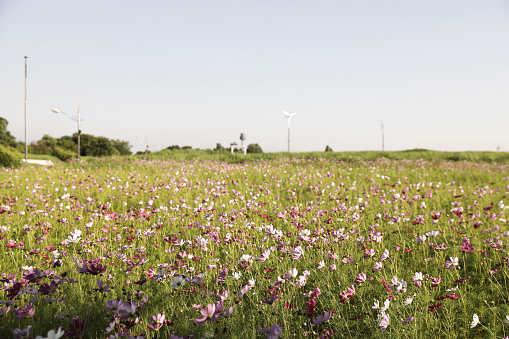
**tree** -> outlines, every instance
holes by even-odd
[[[217,143],[216,146],[216,148],[214,148],[214,151],[223,151],[226,149],[220,144],[222,143]]]
[[[333,152],[332,148],[327,145],[325,149],[325,152]]]
[[[7,129],[8,122],[5,118],[1,117],[0,118],[0,144],[2,145],[15,147],[15,137],[11,135],[11,134]]]
[[[248,153],[263,153],[261,146],[260,147],[257,143],[255,144],[249,144],[246,151]]]
[[[130,155],[132,154],[131,149],[132,146],[130,145],[128,141],[116,140],[118,139],[114,140],[111,140],[112,144],[113,147],[118,151],[119,155]]]

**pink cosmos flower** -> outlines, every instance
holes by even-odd
[[[381,332],[386,330],[389,325],[390,321],[390,317],[389,314],[381,314],[380,316],[379,314],[378,320]]]
[[[154,331],[157,330],[161,328],[165,321],[165,314],[163,313],[158,313],[158,314],[153,316],[150,318],[151,324],[147,326],[150,331]]]
[[[388,257],[389,259],[389,253],[388,249],[385,249],[380,259],[381,262],[385,261]]]
[[[304,250],[299,246],[296,247],[291,251],[293,260],[297,260],[301,258],[303,256],[304,252]]]
[[[359,273],[355,279],[355,284],[360,285],[364,282],[366,281],[367,277],[365,273]]]
[[[383,268],[383,263],[381,262],[375,262],[373,266],[373,271],[378,272],[382,270]]]

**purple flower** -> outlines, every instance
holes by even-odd
[[[403,323],[408,323],[413,321],[415,319],[413,318],[415,317],[411,316],[407,318],[402,320]]]
[[[324,315],[319,315],[316,319],[312,319],[313,323],[316,325],[321,325],[321,324],[330,320],[332,316],[331,316],[330,312],[325,311]]]
[[[88,324],[84,321],[86,320],[80,321],[80,320],[78,316],[74,316],[72,322],[68,325],[69,327],[69,331],[67,331],[66,336],[71,337],[75,337],[82,338],[83,336],[83,332],[87,325]]]
[[[9,306],[5,307],[0,309],[0,316],[1,316],[8,313],[10,311],[11,307]]]
[[[267,339],[278,339],[282,332],[282,328],[275,324],[273,326],[272,324],[270,329],[266,328],[262,323],[262,329],[257,329],[258,332],[267,334]]]
[[[278,295],[274,294],[269,297],[267,297],[260,302],[268,304],[272,304],[276,301],[278,301],[277,296]]]
[[[122,305],[123,302],[122,299],[113,299],[115,300],[107,301],[107,306],[104,307],[105,310],[116,312],[118,308]]]
[[[22,330],[18,329],[14,329],[13,331],[14,335],[14,339],[21,339],[28,336],[29,334],[30,328],[33,326],[29,325],[24,329]]]
[[[27,305],[14,310],[15,319],[16,318],[21,319],[29,317],[33,317],[35,314],[35,312],[34,305],[31,303]]]
[[[110,287],[108,286],[104,286],[104,284],[101,280],[97,280],[97,282],[98,288],[93,290],[104,293],[111,293]]]
[[[53,281],[49,284],[44,284],[39,287],[39,293],[41,293],[43,295],[50,295],[55,293],[58,287],[58,285]]]
[[[101,274],[106,272],[107,265],[97,264],[90,264],[90,265],[87,270],[87,272],[93,275],[96,275]]]

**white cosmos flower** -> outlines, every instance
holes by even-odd
[[[389,308],[390,304],[390,300],[388,299],[386,299],[384,303],[384,307],[383,305],[380,309],[381,313],[383,313]]]
[[[458,286],[456,286],[456,287],[448,289],[445,291],[452,292],[453,292],[457,290],[458,288]]]
[[[479,322],[479,316],[478,318],[477,314],[474,313],[473,318],[473,320],[470,326],[470,328],[474,328]]]
[[[51,330],[47,333],[47,337],[45,338],[41,336],[37,336],[36,339],[58,339],[62,337],[65,333],[65,330],[64,332],[60,326],[57,332],[54,331],[56,330]]]
[[[403,306],[407,306],[411,304],[416,294],[414,293],[411,297],[407,298],[403,304]]]
[[[506,315],[506,317],[504,321],[504,323],[507,323],[505,324],[509,323],[509,315]]]
[[[181,276],[176,276],[171,282],[171,287],[176,288],[178,288],[185,285],[185,279]]]

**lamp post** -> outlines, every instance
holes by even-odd
[[[70,115],[60,110],[55,108],[51,110],[55,113],[59,113],[63,114],[73,121],[77,121],[78,141],[78,161],[80,164],[80,136],[81,132],[80,127],[80,109],[78,106],[77,113],[77,117],[73,116]]]
[[[29,57],[25,56],[25,107],[24,111],[25,115],[25,166],[29,165],[28,164],[27,153],[28,155],[27,138],[27,58]]]

